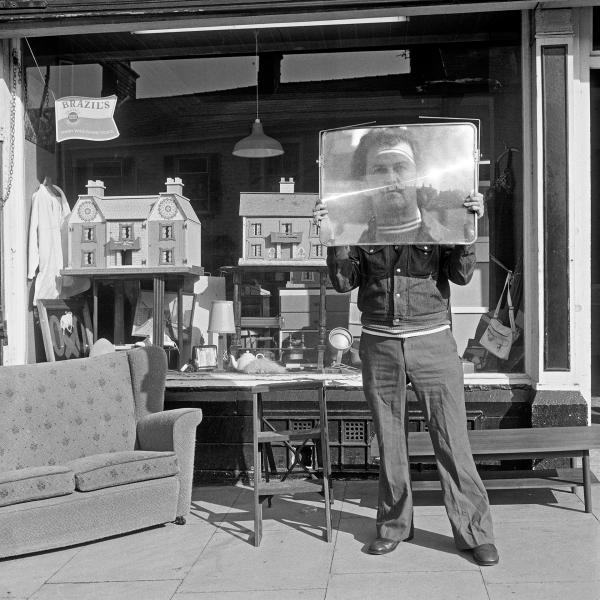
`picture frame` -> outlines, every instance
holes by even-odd
[[[83,358],[89,355],[90,349],[94,342],[91,317],[87,302],[83,299],[37,299],[37,308],[47,362],[52,362],[77,358]]]

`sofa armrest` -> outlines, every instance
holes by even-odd
[[[181,408],[177,409],[162,411],[144,416],[137,422],[137,437],[140,449],[144,450],[165,451],[176,451],[180,471],[179,475],[180,489],[177,511],[177,518],[183,518],[189,513],[191,501],[195,450],[196,429],[202,420],[202,410],[198,408]]]

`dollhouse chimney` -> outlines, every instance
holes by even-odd
[[[287,181],[285,177],[282,177],[279,182],[280,188],[280,193],[294,193],[294,188],[295,186],[293,177],[290,177]]]
[[[166,183],[166,192],[170,194],[175,194],[183,196],[183,187],[184,185],[180,177],[176,177],[174,178],[167,178]]]
[[[104,197],[104,192],[106,188],[105,187],[103,181],[99,180],[93,181],[88,179],[87,186],[87,194],[93,196],[100,197]]]

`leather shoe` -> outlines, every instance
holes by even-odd
[[[473,557],[476,563],[482,566],[491,566],[497,564],[499,561],[499,557],[498,552],[494,544],[483,544],[472,549],[473,553]]]
[[[368,554],[381,555],[386,554],[391,552],[396,549],[396,548],[400,542],[396,540],[393,540],[385,538],[376,538],[369,546],[367,550]]]

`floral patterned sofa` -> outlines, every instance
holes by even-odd
[[[0,557],[14,556],[89,541],[172,521],[183,524],[190,509],[196,429],[202,418],[201,409],[186,408],[163,411],[167,359],[163,349],[151,346],[126,352],[114,352],[96,357],[32,365],[0,367]]]

